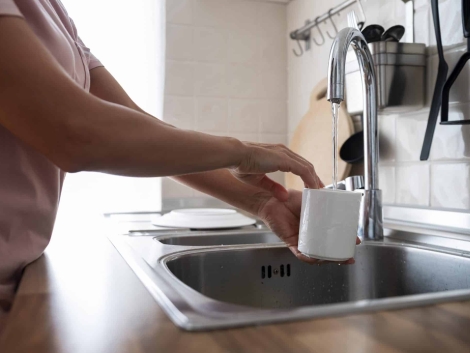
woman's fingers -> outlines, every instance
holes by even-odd
[[[271,192],[274,197],[280,201],[283,202],[287,201],[289,197],[288,191],[280,184],[276,182],[267,176],[265,174],[258,183],[257,185],[263,189]]]
[[[282,152],[284,155],[281,161],[280,160],[279,170],[285,172],[290,172],[297,175],[302,179],[304,183],[307,188],[318,188],[319,184],[318,180],[311,164],[306,163],[302,163],[295,159],[289,156],[286,153]]]
[[[308,257],[304,255],[298,250],[297,246],[289,246],[289,248],[294,255],[300,260],[307,263],[321,265],[321,264],[334,263],[339,265],[343,264],[346,265],[350,265],[355,263],[354,257],[344,261],[334,261],[322,260]]]
[[[280,145],[280,149],[281,148],[293,158],[297,160],[301,163],[307,165],[311,171],[311,172],[316,180],[318,188],[323,187],[325,186],[316,173],[315,169],[312,163],[311,163],[307,160],[301,156],[295,153],[286,147],[287,146]]]
[[[288,191],[280,184],[276,182],[264,174],[244,174],[242,175],[238,175],[237,178],[242,181],[248,184],[256,186],[268,191],[277,199],[282,202],[288,201],[289,195]]]
[[[247,183],[255,185],[269,191],[278,199],[283,201],[287,201],[287,191],[279,184],[266,177],[264,174],[277,171],[290,172],[299,176],[303,181],[306,188],[320,188],[324,186],[316,173],[313,165],[304,158],[293,152],[283,145],[273,145],[265,144],[245,143],[246,148],[245,158],[241,161],[240,165],[233,169],[232,172],[237,178]]]
[[[297,246],[289,246],[289,248],[294,255],[300,260],[307,263],[314,264],[319,264],[322,260],[311,258],[304,255],[298,250]]]

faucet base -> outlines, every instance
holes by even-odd
[[[382,195],[381,190],[378,189],[374,190],[364,190],[364,194],[362,202],[357,235],[364,240],[383,240],[383,228],[382,205]]]

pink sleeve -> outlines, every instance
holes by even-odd
[[[77,33],[77,29],[74,22],[63,5],[60,1],[56,2],[59,6],[62,11],[68,19],[72,27],[72,33],[70,33],[75,41],[80,47],[83,51],[87,60],[88,69],[91,70],[97,67],[104,66],[91,52],[89,48],[85,45],[78,35]],[[10,0],[0,0],[0,1],[12,1]]]
[[[0,0],[0,16],[5,15],[23,17],[23,15],[22,14],[13,0]]]
[[[88,62],[89,70],[91,70],[97,67],[103,67],[104,65],[93,55],[88,47],[84,44],[82,40],[78,37],[78,43],[81,47],[84,52]]]

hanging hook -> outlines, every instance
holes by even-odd
[[[296,41],[300,50],[300,54],[297,53],[295,49],[292,50],[294,54],[298,57],[302,56],[303,54],[303,49],[300,43],[299,39],[296,39]]]
[[[332,25],[335,31],[335,35],[334,36],[330,35],[330,34],[327,30],[326,32],[329,38],[331,39],[335,39],[335,38],[338,33],[337,27],[336,26],[331,16],[331,12],[332,10],[331,8],[328,12],[328,18],[329,18]]]
[[[319,33],[320,33],[322,40],[320,43],[315,40],[312,35],[312,38],[313,42],[318,46],[320,46],[324,44],[325,43],[325,39],[324,36],[319,27],[318,18],[319,18],[318,16],[315,20],[315,27],[317,27]]]

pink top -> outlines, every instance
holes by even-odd
[[[65,173],[41,154],[21,141],[0,124],[0,330],[2,311],[8,310],[23,269],[26,265],[39,257],[49,243],[57,210]],[[59,0],[0,0],[0,16],[7,15],[22,17],[57,61],[66,71],[84,90],[89,91],[90,85],[89,70],[102,65],[78,37],[76,28]]]

